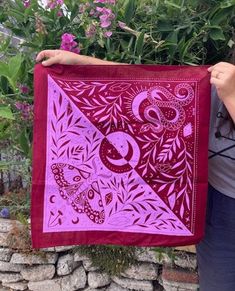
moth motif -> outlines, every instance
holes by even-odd
[[[51,167],[52,172],[54,176],[56,182],[59,187],[59,191],[62,198],[68,201],[76,212],[80,214],[84,213],[92,221],[97,224],[104,224],[105,216],[104,208],[100,191],[99,185],[97,180],[98,176],[97,174],[93,174],[82,169],[77,168],[71,165],[62,163],[54,163]]]

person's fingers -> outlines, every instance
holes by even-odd
[[[224,72],[222,71],[213,70],[211,73],[211,77],[218,79],[220,79],[224,77]]]
[[[233,72],[234,68],[234,65],[230,64],[222,63],[218,63],[220,64],[216,64],[215,67],[214,65],[211,71],[215,70],[219,72],[225,73],[229,73]]]
[[[57,56],[54,56],[42,62],[42,65],[45,66],[50,66],[54,64],[59,64],[61,60],[59,55],[55,55]]]
[[[207,68],[208,72],[212,72],[214,66],[209,67],[208,70]]]
[[[210,78],[210,83],[216,86],[217,87],[219,87],[224,84],[224,81],[220,79],[213,77]]]
[[[36,60],[38,62],[44,59],[45,58],[47,58],[54,57],[57,51],[55,50],[44,50],[42,51],[37,55]]]

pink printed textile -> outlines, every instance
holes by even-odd
[[[191,67],[187,66],[159,66],[155,65],[67,66],[56,65],[46,69],[41,65],[35,65],[35,101],[32,204],[31,213],[33,247],[38,248],[62,245],[89,244],[103,244],[149,246],[173,246],[197,243],[203,237],[205,216],[207,185],[207,160],[210,96],[209,76],[206,66]]]

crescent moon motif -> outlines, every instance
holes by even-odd
[[[136,167],[139,161],[140,157],[140,150],[138,145],[132,136],[126,133],[120,131],[109,134],[101,143],[100,150],[100,156],[103,163],[106,167],[114,172],[121,173],[127,172],[131,170]]]
[[[50,203],[55,203],[55,199],[54,201],[55,195],[51,195],[49,199]]]
[[[77,216],[76,220],[72,220],[73,225],[74,224],[78,224],[79,222],[79,218]]]
[[[137,95],[136,96],[133,100],[132,103],[132,112],[135,117],[136,118],[141,121],[142,121],[144,120],[140,117],[139,112],[139,108],[142,102],[146,99],[147,99],[148,91],[144,91],[142,92]]]

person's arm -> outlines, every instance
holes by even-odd
[[[119,65],[122,63],[110,62],[112,61],[107,61],[92,57],[76,54],[75,53],[63,50],[43,50],[37,55],[36,60],[38,62],[42,61],[42,65],[45,66],[50,66],[54,64],[75,65],[112,65],[114,64]]]
[[[215,85],[218,95],[222,102],[223,102],[229,113],[235,124],[235,66],[229,63],[223,62],[221,62],[209,68],[208,71],[211,72],[211,78],[210,80],[211,84]]]

